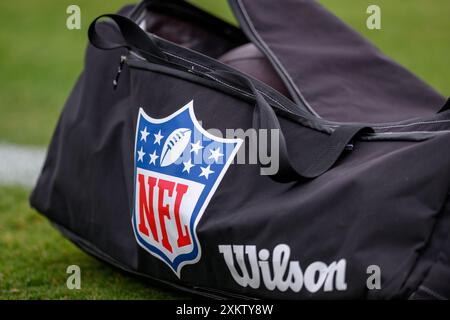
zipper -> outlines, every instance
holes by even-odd
[[[122,73],[124,63],[126,62],[127,58],[125,55],[121,55],[120,58],[119,66],[118,67],[117,72],[113,81],[113,90],[116,90],[118,85],[118,81],[119,81],[121,73]]]
[[[328,121],[324,119],[315,111],[302,94],[282,64],[260,36],[254,26],[242,0],[228,1],[234,13],[239,22],[242,29],[247,36],[262,52],[269,60],[286,86],[294,101],[302,110],[307,112],[315,117],[319,123],[330,128],[334,128],[346,124],[333,121]],[[389,123],[367,123],[366,125],[372,127],[376,132],[365,134],[360,137],[363,140],[373,141],[384,140],[395,140],[422,141],[438,135],[448,133],[448,130],[431,131],[389,132],[377,132],[377,129],[382,129],[385,127],[399,128],[414,124],[412,119]],[[450,105],[450,98],[446,105]],[[445,110],[445,105],[441,110]]]
[[[231,7],[235,14],[235,15],[239,22],[242,29],[252,43],[256,45],[269,60],[276,71],[287,88],[292,98],[296,104],[302,108],[302,110],[307,112],[318,118],[321,118],[317,112],[310,105],[299,90],[290,76],[276,56],[271,50],[260,36],[254,27],[248,14],[241,0],[237,0],[235,1],[230,1]]]
[[[170,68],[172,68],[189,73],[198,77],[208,80],[226,87],[230,90],[242,96],[249,98],[254,98],[253,94],[248,92],[229,83],[225,80],[220,80],[210,74],[214,69],[187,59],[168,51],[163,50],[163,52],[173,58],[171,61],[167,61],[160,65]],[[275,106],[279,109],[295,116],[300,117],[306,120],[311,120],[310,114],[301,109],[297,109],[295,104],[291,101],[283,96],[283,98],[290,102],[291,107],[286,106],[275,97],[261,90],[257,91],[269,100],[271,105]],[[137,60],[146,65],[153,65],[138,54],[130,50],[130,59],[127,60],[127,64],[132,66],[136,64],[132,62]],[[237,70],[231,68],[229,71],[240,73]],[[317,119],[319,123],[321,119]]]
[[[189,74],[195,78],[200,78],[205,82],[214,83],[216,87],[221,87],[231,91],[237,95],[249,99],[254,99],[252,94],[231,84],[224,80],[211,76],[207,71],[214,71],[208,67],[198,64],[185,58],[181,58],[176,62],[172,61],[162,64],[155,64],[149,62],[135,52],[129,51],[133,59],[127,58],[127,65],[133,68],[152,70],[168,74],[172,74],[175,70],[182,73]],[[450,131],[446,130],[442,131],[418,131],[376,132],[377,126],[387,124],[363,124],[373,128],[376,131],[372,133],[366,133],[359,136],[357,140],[370,141],[413,141],[418,142],[430,139],[439,135],[449,133]],[[343,125],[352,123],[337,123],[331,122],[307,113],[302,109],[296,112],[280,103],[269,95],[262,91],[258,90],[263,95],[271,100],[271,105],[295,117],[303,125],[312,129],[327,133],[332,132],[334,128]],[[409,125],[407,121],[396,124],[400,127],[404,125]],[[348,151],[353,149],[352,142],[346,148]],[[396,123],[388,123],[394,127]],[[177,55],[172,56],[178,59]],[[197,81],[191,78],[190,81]],[[168,69],[173,70],[171,73]]]

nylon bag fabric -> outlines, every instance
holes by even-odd
[[[444,105],[445,99],[397,64],[385,57],[314,1],[289,1],[275,8],[272,1],[230,1],[242,29],[235,28],[182,1],[155,1],[124,8],[116,15],[105,15],[108,21],[94,21],[89,30],[91,43],[87,49],[84,68],[61,113],[42,172],[30,199],[31,205],[48,218],[57,229],[87,252],[119,268],[159,284],[210,297],[297,299],[446,299],[450,297],[449,233],[450,219],[450,111]],[[262,175],[268,163],[235,163],[240,148],[249,148],[241,138],[225,136],[229,129],[279,130],[279,169],[276,174]],[[283,94],[260,81],[217,60],[225,52],[251,41],[265,55],[289,93]],[[359,48],[357,56],[370,62],[370,70],[362,69],[360,64],[342,63],[343,47]],[[375,268],[381,273],[381,288],[369,288],[368,278]],[[298,12],[297,26],[289,27],[281,18]],[[371,92],[359,87],[361,79],[379,88]],[[326,33],[334,27],[338,29],[339,41]],[[327,37],[338,45],[334,53],[326,44]],[[384,81],[387,76],[397,80],[393,88]],[[182,150],[184,159],[180,162],[170,158],[173,153],[178,157]]]

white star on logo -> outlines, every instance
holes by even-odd
[[[193,165],[190,158],[187,162],[183,162],[184,167],[182,171],[183,172],[188,171],[186,172],[190,173],[190,169],[196,165]]]
[[[203,148],[205,147],[201,146],[201,142],[200,140],[195,143],[196,144],[191,143],[191,151],[189,152],[195,152],[193,153],[198,154],[198,151]]]
[[[156,165],[156,159],[160,157],[156,154],[156,150],[153,150],[155,151],[151,154],[149,154],[150,158],[151,158],[149,164],[153,164]]]
[[[210,159],[214,159],[215,162],[218,162],[219,158],[223,156],[224,155],[220,152],[220,148],[219,146],[216,150],[212,149],[210,151],[211,155],[207,158]]]
[[[149,134],[148,130],[147,132],[147,127],[145,127],[143,131],[142,129],[140,132],[141,133],[141,137],[140,141],[145,141],[146,143],[146,139]]]
[[[145,152],[143,152],[143,149],[142,146],[138,152],[138,161],[139,161],[143,162],[143,158],[145,154]]]
[[[161,144],[161,140],[164,136],[161,135],[161,130],[158,130],[160,131],[156,134],[154,134],[155,139],[154,144],[159,144],[159,145]]]
[[[209,176],[212,173],[214,173],[214,171],[210,170],[210,166],[209,164],[206,168],[200,167],[201,171],[202,171],[200,175],[199,176],[199,177],[204,176],[207,180]]]

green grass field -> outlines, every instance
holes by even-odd
[[[129,1],[119,0],[44,0],[36,1],[19,0],[0,2],[0,19],[2,27],[0,34],[0,142],[6,142],[42,146],[47,145],[64,102],[82,67],[87,28],[92,19],[102,13],[113,12]],[[175,294],[154,289],[140,281],[125,275],[85,254],[57,233],[45,219],[29,208],[27,201],[29,190],[16,187],[0,187],[0,299],[126,299],[177,298]],[[381,48],[384,52],[417,74],[444,95],[450,96],[450,61],[449,57],[450,47],[450,0],[407,0],[403,1],[381,0],[320,0],[323,4]],[[382,9],[382,31],[371,31],[366,28],[366,9],[369,4],[378,4]],[[78,4],[82,11],[82,29],[70,31],[65,28],[66,9],[69,4]],[[66,286],[66,267],[72,264],[78,264],[82,270],[82,290],[68,290]],[[218,13],[231,21],[230,13],[224,12],[221,4],[214,0],[214,6]],[[196,0],[199,4],[211,7],[211,0]]]
[[[48,221],[29,208],[27,201],[29,190],[15,188],[1,188],[0,193],[0,299],[155,299],[166,299],[179,297],[178,295],[153,289],[144,283],[126,275],[84,253],[50,227]],[[66,281],[67,277],[66,270],[69,265],[78,265],[81,269],[81,290],[67,290]]]

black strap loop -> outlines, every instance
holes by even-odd
[[[314,178],[326,172],[336,161],[349,142],[359,133],[363,131],[370,131],[371,129],[363,126],[351,125],[340,126],[333,131],[328,139],[326,144],[322,144],[313,150],[305,150],[305,152],[314,152],[316,156],[312,160],[300,166],[292,163],[289,156],[287,144],[279,122],[276,113],[263,96],[256,88],[250,80],[236,73],[225,71],[215,71],[208,73],[215,77],[219,77],[228,81],[236,83],[245,88],[250,89],[255,98],[255,108],[253,118],[253,127],[257,129],[278,130],[279,138],[279,170],[275,175],[271,175],[272,179],[279,182],[292,182],[307,178]]]
[[[253,120],[253,125],[255,129],[266,129],[269,133],[273,130],[278,130],[279,138],[279,168],[278,173],[269,176],[276,181],[281,182],[292,182],[307,178],[313,178],[322,174],[326,171],[334,164],[345,148],[348,143],[360,132],[368,128],[360,126],[355,126],[347,125],[336,128],[332,133],[326,143],[317,146],[311,150],[305,150],[305,152],[310,152],[313,156],[310,161],[306,162],[301,165],[294,165],[290,159],[285,138],[281,129],[276,113],[260,92],[255,87],[253,83],[247,78],[237,73],[226,71],[215,71],[205,74],[211,78],[218,77],[224,79],[228,82],[233,83],[252,92],[256,101]],[[138,53],[149,61],[158,63],[165,62],[169,62],[166,56],[160,49],[152,37],[144,31],[136,24],[128,18],[122,16],[111,14],[106,14],[95,19],[89,27],[89,38],[92,44],[98,48],[108,50],[125,47]],[[124,43],[118,43],[102,38],[95,29],[96,22],[103,17],[107,17],[112,19],[118,26],[124,40]]]
[[[93,45],[99,49],[110,50],[120,48],[126,48],[134,51],[150,61],[156,60],[154,59],[168,61],[167,57],[157,45],[152,35],[147,33],[131,20],[123,16],[112,14],[105,14],[96,18],[90,25],[88,31],[88,36],[91,43]],[[100,36],[96,29],[96,22],[102,18],[109,18],[113,20],[119,28],[125,42],[118,43],[104,38]]]

